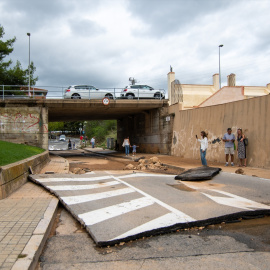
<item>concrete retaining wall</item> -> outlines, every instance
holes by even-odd
[[[0,199],[3,199],[7,197],[25,183],[29,174],[29,167],[33,168],[32,169],[33,173],[38,173],[50,160],[48,150],[43,153],[21,161],[4,166],[0,167]]]
[[[269,123],[270,109],[270,95],[253,98],[245,100],[207,107],[188,110],[180,111],[178,105],[174,105],[169,108],[169,113],[175,113],[172,142],[171,154],[177,156],[199,159],[199,151],[200,145],[195,139],[196,133],[199,137],[202,130],[208,131],[209,147],[207,151],[207,160],[219,162],[225,162],[224,148],[224,144],[221,140],[228,127],[231,127],[235,136],[238,128],[242,128],[243,132],[249,139],[249,144],[247,148],[247,165],[252,166],[270,169],[270,127]]]

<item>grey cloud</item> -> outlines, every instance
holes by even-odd
[[[147,35],[151,35],[156,37],[160,37],[168,35],[195,23],[199,23],[200,17],[207,15],[230,6],[234,1],[221,0],[217,1],[213,0],[200,1],[202,0],[170,0],[166,1],[152,0],[144,1],[146,0],[138,0],[134,1],[130,0],[129,3],[129,10],[132,14],[132,16],[138,17],[146,23],[150,25]]]
[[[70,21],[69,19],[69,24],[72,31],[73,35],[78,35],[86,37],[90,37],[98,35],[103,34],[105,33],[105,29],[98,25],[94,22],[90,20],[84,19],[71,19]]]
[[[124,0],[49,0],[45,1],[37,0],[0,0],[1,23],[5,29],[7,35],[3,38],[18,37],[11,58],[20,60],[25,69],[28,64],[28,41],[27,32],[31,32],[31,58],[37,68],[36,74],[39,78],[38,85],[58,85],[67,86],[71,84],[88,83],[100,88],[105,87],[123,87],[127,85],[129,77],[135,77],[139,82],[148,84],[155,87],[166,88],[166,75],[171,64],[178,79],[183,83],[198,83],[207,84],[212,83],[212,75],[218,71],[218,45],[223,42],[222,55],[222,80],[226,84],[226,76],[232,72],[236,73],[237,82],[261,85],[268,83],[270,46],[269,33],[270,22],[267,18],[267,10],[270,6],[267,1],[217,0]],[[124,30],[115,28],[113,34],[109,30],[110,21],[122,15],[126,8],[127,17],[122,22],[128,26]],[[113,9],[113,17],[107,21],[103,16],[113,5],[121,7],[121,15],[117,14],[117,9]],[[251,71],[254,66],[258,67],[255,76]],[[138,27],[131,24],[140,20]],[[93,13],[97,16],[93,18],[88,14]],[[261,2],[266,3],[263,8]],[[145,29],[140,28],[145,24]]]

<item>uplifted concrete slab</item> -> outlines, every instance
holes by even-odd
[[[210,180],[215,176],[221,171],[221,168],[210,167],[202,166],[204,167],[193,168],[186,171],[180,174],[175,177],[175,180],[188,181],[193,181]]]
[[[181,228],[206,225],[228,220],[233,220],[242,215],[248,215],[270,213],[270,206],[265,204],[266,200],[260,199],[266,195],[266,191],[270,184],[270,181],[257,181],[258,191],[254,191],[253,184],[243,192],[233,193],[223,183],[223,176],[228,181],[230,174],[224,175],[210,184],[203,182],[203,186],[196,182],[185,182],[186,185],[177,183],[172,175],[146,174],[141,173],[115,174],[108,172],[100,172],[95,174],[77,175],[32,175],[30,179],[43,186],[56,195],[63,204],[78,221],[84,226],[98,246],[110,245],[124,241],[166,232],[171,232]],[[243,185],[239,176],[233,183],[241,182],[239,186]],[[252,199],[240,196],[247,193]],[[247,191],[252,190],[251,195]]]

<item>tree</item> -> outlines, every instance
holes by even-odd
[[[49,131],[63,131],[64,127],[64,122],[49,122],[48,127]]]
[[[5,61],[4,60],[6,57],[12,53],[14,49],[13,46],[16,40],[16,37],[13,38],[8,40],[4,41],[2,39],[5,33],[3,28],[0,24],[0,85],[28,85],[29,79],[29,70],[28,68],[24,70],[21,65],[21,64],[18,60],[13,68],[12,66],[11,68],[12,62],[11,60]],[[34,73],[36,69],[32,61],[30,64],[30,84],[35,86],[37,79],[38,81],[38,77],[34,77]]]
[[[94,136],[96,137],[97,141],[101,142],[105,140],[107,135],[113,131],[116,131],[117,129],[117,124],[116,120],[97,120],[95,121],[90,121],[86,123],[85,129],[86,135],[90,138]]]

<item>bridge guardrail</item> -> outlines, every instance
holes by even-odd
[[[24,85],[0,85],[0,100],[11,99],[33,99],[31,98],[40,99],[71,99],[64,96],[68,88],[63,86],[31,86],[31,87]],[[139,90],[139,89],[127,94],[122,91],[126,88],[101,88],[99,89],[83,89],[82,91],[78,90],[81,95],[71,97],[74,99],[101,99],[107,97],[113,99],[144,99],[148,98],[159,99],[165,99],[165,91],[162,89],[157,89],[153,90],[153,96],[149,98],[149,92],[147,93],[143,90]]]

